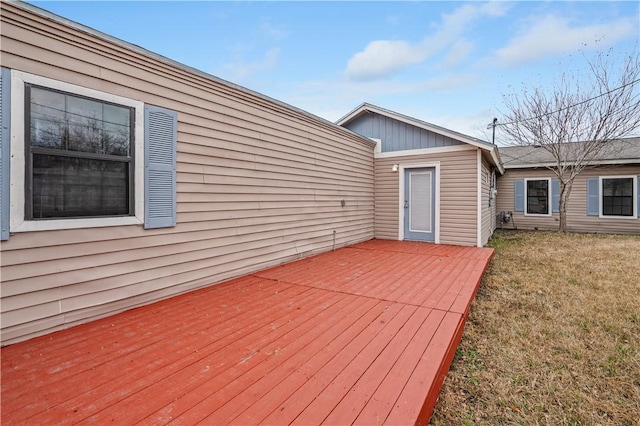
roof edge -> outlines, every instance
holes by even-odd
[[[605,160],[595,161],[588,166],[615,165],[640,164],[640,158],[631,158],[629,159],[611,159]],[[550,162],[537,162],[539,163],[516,164],[512,165],[504,164],[504,169],[517,169],[549,167],[555,167],[556,163]],[[575,160],[567,163],[569,165],[575,164]]]
[[[444,135],[476,147],[489,153],[496,167],[504,174],[504,169],[501,163],[498,151],[497,146],[488,142],[485,142],[467,135],[439,126],[399,113],[369,103],[364,102],[336,121],[336,125],[344,126],[368,111],[380,114],[406,123],[423,129]]]
[[[290,110],[338,130],[343,131],[353,136],[355,136],[363,142],[375,146],[374,142],[331,121],[292,105],[269,96],[205,72],[152,51],[140,46],[103,32],[78,22],[72,20],[21,0],[12,0],[6,2],[19,8],[38,15],[44,18],[67,26],[90,35],[107,41],[151,58],[168,65],[210,80],[230,88],[272,103],[279,106]]]
[[[335,122],[337,125],[344,126],[359,116],[364,112],[373,112],[393,118],[421,128],[448,136],[489,151],[496,146],[488,142],[482,141],[465,134],[436,125],[396,112],[371,104],[365,102]]]

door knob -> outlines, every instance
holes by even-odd
[[[409,202],[407,201],[405,201],[404,206],[405,209],[409,207]]]

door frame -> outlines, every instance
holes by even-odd
[[[428,168],[432,168],[435,170],[434,175],[435,179],[434,210],[435,219],[434,220],[434,243],[439,244],[440,242],[440,161],[434,162],[399,164],[398,177],[399,181],[398,202],[398,216],[399,220],[398,235],[398,240],[404,240],[404,211],[405,177],[405,170],[409,169]]]

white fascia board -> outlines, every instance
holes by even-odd
[[[503,164],[502,165],[501,160],[499,157],[499,151],[495,145],[490,151],[489,151],[494,164],[500,173],[501,175],[505,173],[505,168]]]
[[[368,138],[375,142],[374,154],[377,155],[381,153],[382,151],[382,143],[381,139],[377,138]]]
[[[590,164],[590,166],[615,165],[640,164],[640,158],[636,159],[632,159],[610,160],[603,160],[596,162]],[[508,165],[504,165],[504,169],[521,169],[532,168],[555,167],[556,163],[551,163],[536,163],[526,164]],[[575,162],[569,162],[566,164],[571,165],[575,164]]]
[[[411,156],[435,154],[453,152],[467,151],[472,150],[476,150],[477,148],[466,145],[455,145],[451,146],[406,150],[400,151],[384,152],[376,153],[375,156],[376,159],[383,158],[391,158]]]
[[[363,103],[347,114],[336,121],[335,124],[342,126],[348,123],[363,112],[365,112],[368,110],[367,105],[369,104]]]

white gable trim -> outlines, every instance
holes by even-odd
[[[472,150],[477,150],[477,148],[467,145],[454,145],[451,146],[417,149],[399,151],[385,152],[379,152],[375,153],[375,158],[390,158],[410,156],[423,155],[435,154],[453,152],[467,151]]]
[[[487,142],[482,142],[460,133],[453,131],[419,120],[411,118],[395,112],[384,109],[368,104],[364,104],[359,107],[347,115],[337,121],[336,124],[343,126],[357,117],[363,112],[374,112],[417,127],[455,139],[460,141],[489,151],[494,146]]]
[[[483,142],[457,132],[416,119],[366,103],[364,103],[337,121],[336,124],[344,126],[362,114],[368,112],[372,112],[392,118],[410,125],[443,135],[489,152],[494,163],[501,173],[504,173],[504,169],[498,157],[496,146],[488,142]]]
[[[382,149],[382,143],[381,139],[375,138],[368,138],[370,139],[376,143],[376,145],[374,149],[374,153],[376,156],[381,153]]]

